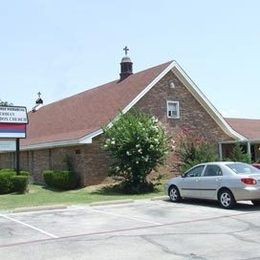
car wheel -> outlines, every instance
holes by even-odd
[[[177,187],[175,186],[171,186],[169,190],[169,197],[172,202],[177,202],[181,201],[181,198],[180,193]]]
[[[253,200],[250,202],[252,202],[254,206],[260,206],[260,200]]]
[[[219,202],[221,206],[222,207],[228,209],[230,209],[234,207],[236,203],[236,202],[232,193],[232,192],[226,189],[221,191],[220,190],[219,197]]]

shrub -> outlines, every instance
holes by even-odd
[[[14,192],[24,193],[25,192],[28,190],[28,185],[29,173],[24,171],[21,171],[19,175],[16,175],[16,172],[12,169],[4,169],[0,170],[0,194],[4,194]]]
[[[13,191],[20,193],[25,193],[28,189],[28,176],[20,175],[15,175],[17,176],[12,176],[11,179],[12,183],[12,187]]]
[[[54,177],[53,177],[55,173],[53,170],[46,170],[44,171],[43,172],[43,177],[45,182],[47,186],[51,186],[52,188],[53,184],[53,181]]]
[[[15,172],[7,171],[8,172],[1,171],[0,176],[0,194],[4,194],[12,192],[13,188],[12,177],[15,176]]]
[[[63,190],[75,189],[78,183],[78,179],[74,172],[68,171],[53,171],[47,170],[49,171],[44,171],[43,174],[44,180],[47,185],[48,186],[52,188]]]
[[[30,176],[29,172],[25,171],[20,171],[18,175],[21,176],[25,176],[29,177]]]
[[[243,150],[239,143],[235,143],[235,144],[229,157],[228,158],[224,158],[224,160],[228,161],[232,160],[230,161],[236,161],[240,162],[251,163],[251,160],[249,155],[243,151]]]
[[[104,131],[105,138],[104,149],[110,153],[112,161],[110,169],[110,176],[114,177],[116,180],[120,180],[127,193],[138,193],[147,191],[146,187],[151,189],[153,185],[147,181],[147,177],[150,172],[155,169],[158,165],[163,164],[166,155],[168,151],[168,139],[162,126],[159,124],[157,119],[144,113],[135,110],[124,114],[120,114],[119,119],[113,123],[112,128],[105,128]]]
[[[190,168],[196,165],[196,164],[208,162],[212,161],[216,161],[218,158],[215,147],[207,142],[204,138],[193,133],[192,132],[191,130],[187,129],[183,129],[182,131],[177,138],[177,149],[176,151],[178,156],[181,163],[180,171],[184,172],[186,171]]]
[[[15,172],[15,170],[13,169],[8,168],[4,168],[0,170],[0,174],[2,172]]]

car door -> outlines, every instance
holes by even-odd
[[[200,165],[192,168],[192,169],[185,173],[181,181],[181,195],[182,197],[193,198],[200,198],[201,196],[199,187],[200,187],[199,183],[200,183],[201,176],[205,167],[205,165]]]
[[[206,167],[200,179],[200,185],[201,193],[201,197],[207,199],[214,199],[216,195],[216,193],[221,184],[222,180],[223,173],[222,172],[221,167],[215,164],[208,164],[210,165],[206,165]]]

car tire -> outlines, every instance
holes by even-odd
[[[181,199],[180,193],[177,187],[176,186],[172,186],[169,188],[169,192],[168,192],[170,200],[173,202],[180,202],[182,198]]]
[[[236,203],[236,201],[232,193],[232,192],[227,189],[224,189],[219,192],[219,194],[218,199],[221,207],[226,209],[230,209],[234,207]]]
[[[252,202],[254,206],[260,206],[260,200],[253,200],[250,202]]]

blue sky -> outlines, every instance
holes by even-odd
[[[174,59],[179,63],[215,106],[224,116],[237,117],[260,118],[260,104],[259,99],[260,79],[259,75],[260,61],[260,1],[237,1],[167,0],[118,1],[114,0],[107,1],[67,0],[16,0],[8,1],[0,0],[0,86],[1,90],[0,99],[9,101],[17,105],[25,105],[30,109],[34,104],[38,91],[41,91],[45,104],[55,101],[118,78],[120,60],[123,55],[122,49],[126,44],[130,49],[130,56],[134,64],[134,70],[137,71]]]

